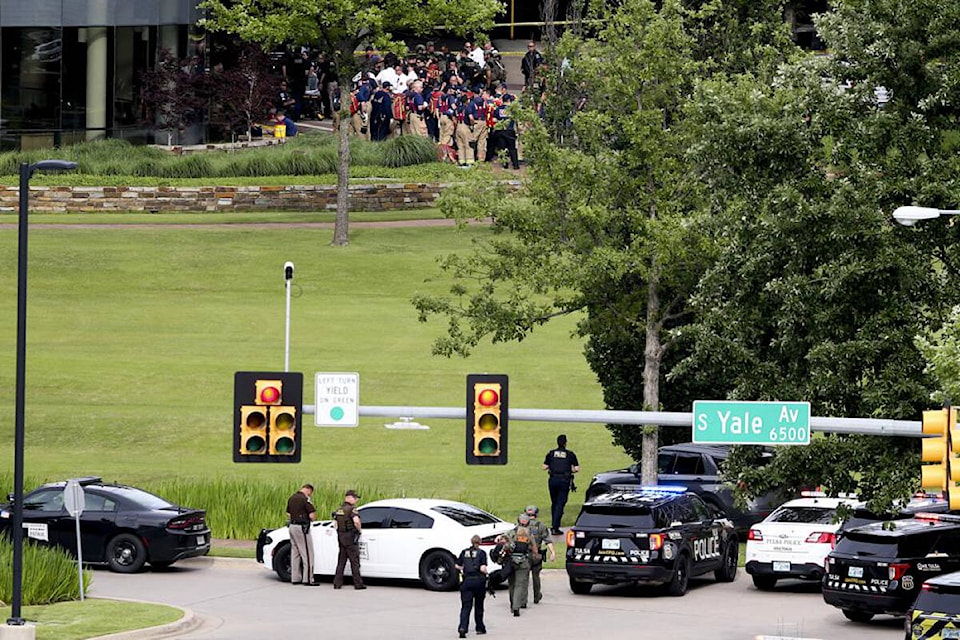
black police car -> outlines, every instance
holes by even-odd
[[[960,638],[960,572],[935,577],[925,582],[912,608],[908,612],[905,624],[905,640],[926,640]]]
[[[181,507],[153,494],[131,486],[105,483],[98,476],[78,479],[84,491],[84,506],[79,518],[83,559],[84,563],[105,564],[113,571],[123,573],[138,572],[147,562],[154,568],[166,568],[178,560],[208,554],[210,547],[210,530],[206,523],[206,511]],[[43,485],[24,496],[23,515],[25,539],[35,543],[59,547],[76,556],[77,551],[75,522],[66,509],[64,501],[65,481]],[[0,507],[0,534],[9,531],[13,515],[13,502]]]
[[[638,487],[629,492],[612,492],[595,497],[584,504],[575,524],[566,534],[566,569],[571,590],[576,594],[587,594],[594,584],[642,583],[666,586],[666,592],[675,597],[686,594],[689,577],[713,571],[718,582],[731,582],[736,578],[739,556],[738,538],[733,524],[718,510],[707,505],[701,498],[682,487]]]
[[[941,574],[960,570],[960,515],[920,513],[912,518],[871,523],[845,532],[825,560],[825,573],[822,584],[822,592],[825,602],[839,608],[848,619],[859,622],[869,621],[876,614],[904,616],[913,604],[925,581]]]

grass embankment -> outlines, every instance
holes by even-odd
[[[159,489],[175,500],[182,486],[185,505],[208,509],[215,537],[251,538],[261,527],[281,524],[285,498],[305,480],[325,489],[320,512],[331,508],[344,488],[359,488],[367,501],[378,496],[439,496],[467,500],[510,520],[529,502],[548,508],[546,478],[539,466],[558,433],[566,432],[582,463],[581,486],[586,487],[590,474],[628,462],[602,426],[512,422],[509,466],[469,467],[464,464],[464,425],[458,420],[424,420],[430,431],[387,431],[383,419],[363,418],[357,429],[322,429],[306,419],[301,465],[232,463],[233,372],[240,370],[282,370],[284,343],[284,260],[296,262],[291,311],[291,370],[305,372],[305,404],[313,404],[313,374],[318,371],[359,371],[362,405],[462,406],[467,372],[500,372],[510,374],[512,407],[601,408],[600,388],[582,358],[582,342],[572,337],[575,318],[561,319],[519,343],[480,346],[469,360],[449,360],[430,356],[430,342],[445,329],[442,323],[419,324],[409,300],[416,291],[443,292],[447,285],[437,277],[436,258],[489,238],[490,230],[476,225],[459,234],[452,228],[353,229],[349,247],[330,247],[331,231],[311,228],[191,227],[130,227],[121,228],[38,228],[31,231],[27,353],[26,470],[37,481],[88,475]],[[16,230],[0,229],[0,319],[0,352],[14,353],[16,330]],[[15,387],[13,360],[0,369],[0,385]],[[13,413],[13,394],[0,395],[0,412]],[[580,492],[567,508],[566,523],[576,517]],[[0,434],[1,445],[12,448],[12,431]],[[12,458],[0,460],[0,473],[12,471]]]

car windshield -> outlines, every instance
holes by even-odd
[[[821,507],[813,507],[781,506],[776,510],[767,518],[767,522],[799,523],[806,524],[831,524],[835,523],[836,513],[836,509]]]
[[[129,500],[146,509],[161,509],[175,507],[175,505],[160,497],[140,489],[129,487],[124,487],[116,486],[110,488],[111,494],[117,495]]]
[[[432,507],[431,510],[442,514],[452,519],[461,525],[467,527],[488,524],[500,523],[500,519],[484,511],[466,504],[460,504],[458,505],[443,505]]]
[[[576,522],[576,527],[594,527],[617,528],[648,529],[657,527],[649,509],[633,507],[626,509],[614,506],[608,507],[592,506],[588,508],[583,508]]]
[[[948,612],[960,612],[960,594],[954,593],[944,593],[936,591],[931,591],[923,590],[918,597],[914,608],[919,611],[929,612],[933,611]]]

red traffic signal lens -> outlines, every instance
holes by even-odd
[[[281,396],[279,388],[272,386],[265,386],[260,393],[260,402],[263,404],[273,404],[279,401]]]
[[[478,394],[477,399],[478,404],[485,407],[491,407],[496,405],[499,401],[499,395],[497,391],[491,388],[488,388],[483,390]]]

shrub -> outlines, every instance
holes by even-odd
[[[76,559],[63,550],[53,547],[45,547],[30,543],[25,539],[23,547],[22,604],[26,606],[48,604],[79,599],[79,579]],[[9,604],[12,598],[13,570],[13,543],[5,534],[0,539],[0,600]],[[92,575],[92,571],[84,570],[84,588],[88,591]]]

